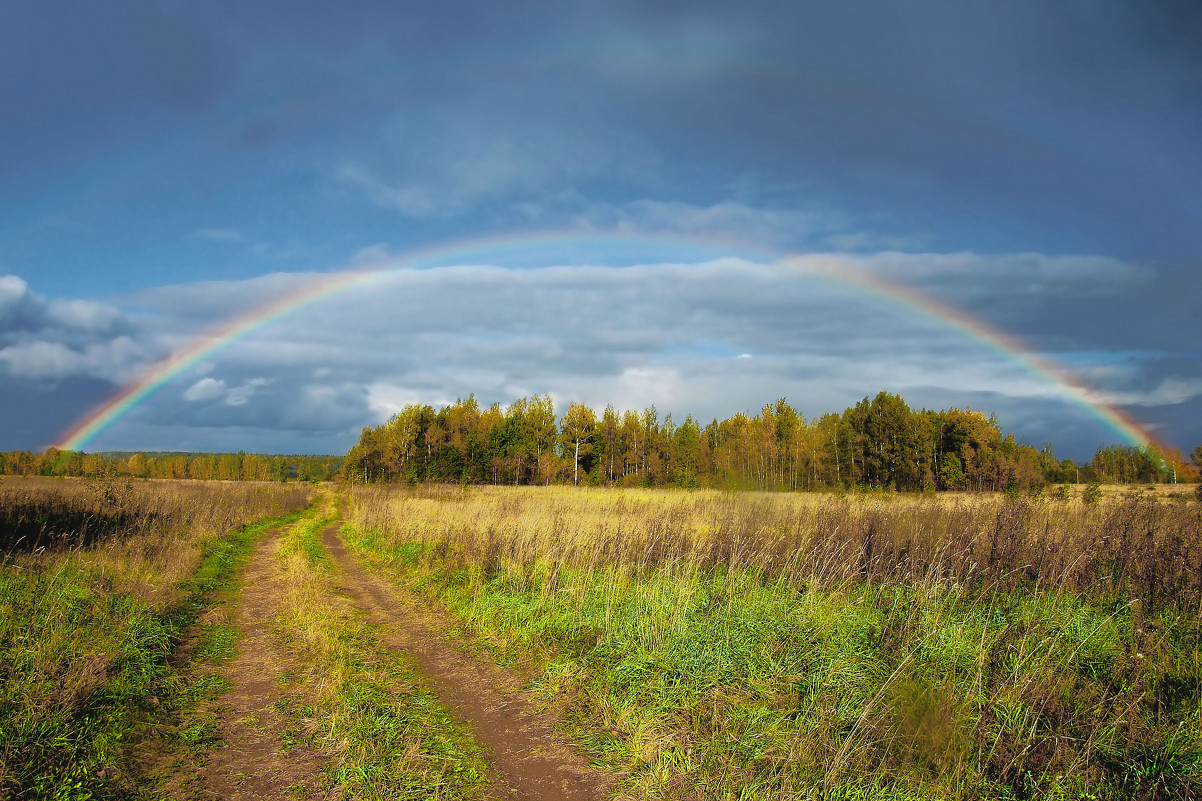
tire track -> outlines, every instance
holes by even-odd
[[[218,728],[223,744],[208,754],[208,760],[177,788],[173,797],[200,799],[296,799],[305,801],[327,797],[319,789],[327,756],[301,745],[285,750],[281,742],[289,724],[274,710],[274,703],[284,698],[277,680],[288,671],[292,659],[275,643],[269,623],[279,613],[275,597],[280,591],[280,577],[276,556],[281,546],[281,532],[277,529],[257,544],[241,578],[242,588],[233,619],[241,632],[233,658],[219,670],[231,683],[230,689],[220,697]]]
[[[453,712],[454,716],[471,729],[474,737],[484,749],[494,771],[493,784],[502,798],[526,801],[601,801],[610,797],[618,777],[592,769],[585,758],[553,733],[558,717],[537,710],[529,695],[521,690],[519,681],[505,669],[473,659],[446,642],[438,622],[401,603],[387,583],[365,570],[347,550],[333,525],[323,530],[322,543],[349,582],[346,589],[389,633],[380,639],[388,646],[408,653],[432,689]]]

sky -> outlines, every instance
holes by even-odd
[[[573,400],[710,421],[786,399],[810,420],[886,390],[915,408],[971,408],[991,413],[1019,440],[1082,461],[1104,444],[1131,444],[1100,409],[1134,421],[1151,437],[1187,453],[1202,440],[1202,10],[1189,0],[1153,3],[1020,0],[868,2],[340,2],[6,2],[0,14],[0,451],[49,447],[128,388],[156,382],[85,441],[83,449],[340,453],[408,403],[445,404],[474,393],[483,406],[549,393],[561,413]],[[260,322],[223,339],[237,320]]]

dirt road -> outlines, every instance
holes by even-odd
[[[330,799],[322,788],[322,771],[330,756],[299,744],[285,748],[290,724],[275,711],[275,704],[283,698],[280,679],[293,668],[294,659],[278,642],[270,630],[270,621],[278,614],[279,571],[276,556],[280,548],[280,531],[275,531],[256,546],[242,576],[243,589],[233,607],[209,613],[225,617],[241,631],[233,657],[219,669],[231,687],[218,699],[216,729],[223,744],[208,753],[202,765],[182,766],[165,790],[171,798],[206,799]]]
[[[538,711],[531,697],[520,689],[520,680],[506,670],[468,655],[448,642],[444,632],[451,624],[447,619],[417,610],[401,602],[386,582],[364,569],[343,545],[335,525],[324,530],[321,541],[347,581],[344,589],[390,633],[383,638],[386,645],[407,651],[435,692],[460,720],[469,726],[478,742],[483,746],[494,772],[493,781],[499,798],[533,801],[600,801],[610,797],[616,778],[591,768],[586,760],[555,734],[556,716]]]
[[[403,652],[418,672],[417,680],[434,693],[481,746],[489,763],[487,798],[527,801],[602,801],[612,796],[617,777],[596,770],[555,732],[556,715],[539,711],[518,675],[466,653],[449,641],[445,632],[456,624],[451,618],[405,605],[386,581],[363,567],[341,542],[336,525],[324,529],[320,538],[335,567],[319,597],[326,603],[357,607],[368,614],[385,648]],[[240,581],[242,588],[230,604],[208,612],[236,626],[240,633],[232,658],[215,668],[229,683],[229,689],[217,699],[215,729],[221,743],[196,764],[182,764],[159,790],[172,799],[327,799],[343,797],[344,791],[332,777],[339,753],[311,747],[314,740],[295,737],[296,722],[277,711],[278,702],[305,690],[287,678],[303,674],[303,659],[287,646],[287,621],[282,613],[286,581],[279,558],[282,534],[276,530],[255,547]]]

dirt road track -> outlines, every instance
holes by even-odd
[[[347,592],[390,632],[381,639],[388,646],[407,651],[432,688],[460,721],[469,726],[486,753],[494,771],[493,784],[501,798],[528,801],[601,801],[610,797],[617,777],[592,769],[586,760],[554,734],[555,715],[538,712],[530,697],[520,689],[520,681],[502,668],[472,658],[446,642],[437,618],[415,610],[400,602],[389,584],[365,570],[343,544],[334,525],[322,533],[323,544],[345,576]]]
[[[300,745],[285,751],[282,738],[287,725],[272,705],[282,697],[277,680],[288,668],[290,659],[275,642],[268,625],[278,612],[275,597],[279,590],[279,571],[275,558],[282,542],[277,530],[256,546],[243,575],[243,589],[232,618],[242,632],[234,656],[222,671],[232,686],[220,699],[218,730],[224,744],[210,753],[207,762],[188,775],[177,774],[174,797],[196,799],[310,799],[329,798],[317,790],[326,756]]]

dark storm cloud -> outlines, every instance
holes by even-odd
[[[14,113],[0,129],[0,171],[16,170],[28,158],[40,161],[53,153],[75,155],[74,151],[101,148],[111,139],[126,133],[139,116],[194,114],[210,107],[235,79],[220,43],[205,23],[181,5],[169,10],[164,4],[149,2],[92,3],[75,1],[44,3],[17,0],[0,11],[0,106]]]
[[[72,422],[83,418],[89,411],[110,398],[113,392],[113,383],[99,379],[78,377],[60,380],[50,386],[28,381],[0,380],[0,450],[40,450],[57,441],[63,433],[64,428]]]
[[[932,229],[955,242],[953,230],[971,222],[976,243],[1000,242],[1021,230],[1033,248],[1061,247],[1066,239],[1085,251],[1104,245],[1146,255],[1194,255],[1195,243],[1186,233],[1200,221],[1195,196],[1202,165],[1195,143],[1202,128],[1202,108],[1187,99],[1197,95],[1202,63],[1196,47],[1197,10],[1175,21],[1163,12],[1132,4],[959,4],[911,3],[746,4],[736,10],[692,5],[682,14],[753,34],[754,47],[743,47],[738,64],[692,81],[674,81],[670,93],[652,75],[645,81],[627,80],[613,95],[626,123],[656,144],[699,160],[718,160],[750,172],[778,175],[889,210],[910,229]],[[655,23],[668,26],[676,13],[659,13]],[[683,121],[697,123],[681,137]]]

